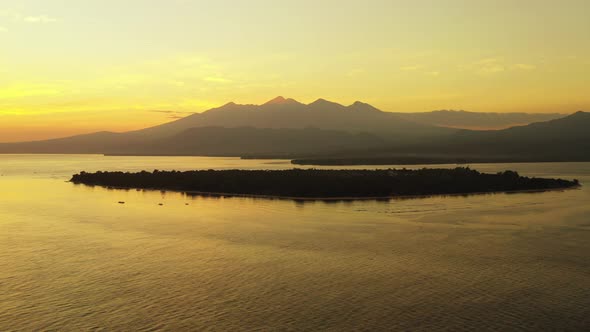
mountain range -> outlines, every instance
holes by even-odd
[[[0,144],[0,153],[77,153],[147,155],[191,155],[269,157],[308,157],[418,155],[424,156],[445,155],[470,156],[542,156],[557,160],[590,160],[590,132],[586,129],[590,124],[590,113],[579,112],[562,118],[559,114],[529,114],[513,113],[505,114],[487,113],[481,114],[459,111],[442,111],[408,114],[384,112],[366,103],[356,102],[347,106],[321,99],[309,104],[303,104],[291,99],[278,97],[262,105],[242,105],[231,103],[161,125],[140,130],[122,133],[103,132],[42,141]],[[475,130],[451,128],[462,122],[465,127],[482,127],[483,123],[501,127],[513,122],[531,121],[535,119],[550,119],[545,121],[497,130]]]
[[[420,123],[405,119],[396,114],[382,111],[368,104],[358,101],[348,106],[321,99],[317,100],[309,104],[303,104],[289,98],[277,97],[262,105],[244,105],[232,103],[200,113],[193,114],[184,118],[162,125],[129,133],[137,136],[160,137],[168,136],[190,128],[203,127],[219,127],[230,128],[245,127],[282,129],[289,128],[315,128],[360,133],[365,132],[378,134],[386,138],[395,139],[423,138],[451,132],[449,129]]]

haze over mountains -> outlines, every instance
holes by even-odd
[[[564,117],[568,114],[552,113],[488,113],[470,112],[459,110],[438,110],[438,111],[414,113],[394,113],[402,118],[419,123],[438,126],[462,129],[482,130],[505,129],[510,127],[526,125],[532,123],[552,120]]]
[[[87,153],[110,154],[233,156],[286,157],[324,157],[355,156],[362,157],[407,155],[435,156],[446,155],[464,156],[541,157],[559,160],[589,160],[590,135],[586,129],[590,124],[590,114],[582,112],[558,119],[559,114],[503,114],[444,111],[408,114],[384,112],[366,103],[356,102],[347,106],[321,99],[306,105],[291,99],[277,97],[262,105],[241,105],[232,103],[161,125],[136,131],[121,133],[104,132],[44,141],[0,144],[0,153]],[[529,121],[534,119],[554,119],[549,121],[514,127],[508,129],[483,131],[449,128],[461,123],[466,127],[505,126],[513,122]]]

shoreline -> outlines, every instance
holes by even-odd
[[[344,167],[349,166],[353,167],[362,166],[370,167],[381,166],[435,166],[446,165],[461,166],[479,164],[536,164],[575,163],[590,163],[590,158],[574,158],[561,160],[556,158],[541,159],[537,160],[532,159],[486,160],[469,160],[466,162],[442,161],[409,162],[387,163],[344,163],[340,164],[336,163],[300,163],[300,161],[307,159],[300,158],[273,156],[267,157],[259,156],[219,155],[170,154],[127,154],[83,153],[45,152],[36,153],[32,152],[0,152],[0,156],[87,156],[110,157],[183,157],[206,158],[224,158],[240,160],[270,160],[286,162],[295,167],[299,166],[320,167]]]
[[[451,197],[477,195],[481,195],[531,193],[540,193],[558,191],[563,191],[580,189],[583,186],[580,184],[576,186],[559,188],[537,189],[508,190],[498,191],[486,191],[444,194],[416,195],[382,196],[364,197],[365,196],[351,197],[304,197],[290,196],[272,195],[250,194],[225,193],[221,192],[192,191],[172,189],[156,188],[144,188],[117,186],[108,186],[93,184],[76,183],[70,180],[66,182],[78,185],[93,187],[98,187],[110,190],[122,190],[127,191],[131,190],[142,191],[153,191],[177,193],[206,197],[229,198],[248,198],[259,199],[280,200],[303,201],[315,202],[318,201],[377,201],[392,200],[415,199],[438,197]]]
[[[338,201],[365,200],[385,200],[399,198],[480,194],[510,192],[539,192],[579,187],[579,182],[575,179],[571,181],[562,179],[524,177],[513,171],[506,171],[493,174],[481,173],[475,170],[460,167],[453,169],[432,169],[426,168],[414,170],[401,169],[367,170],[329,170],[307,169],[275,170],[213,170],[175,171],[107,172],[88,173],[83,171],[72,176],[70,183],[98,186],[112,189],[172,191],[195,195],[226,197],[232,196],[274,199]]]

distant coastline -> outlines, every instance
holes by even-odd
[[[578,158],[549,157],[545,156],[489,156],[480,157],[460,156],[456,157],[442,156],[426,156],[419,155],[417,156],[396,156],[374,157],[329,157],[307,158],[297,158],[290,160],[293,165],[320,166],[359,166],[382,165],[421,165],[452,164],[463,165],[467,164],[502,163],[534,163],[557,162],[586,162],[590,161],[590,157]],[[268,159],[266,158],[252,158],[248,157],[243,159]]]
[[[276,198],[298,200],[375,200],[443,195],[455,195],[509,192],[534,192],[572,188],[580,186],[577,180],[550,179],[521,177],[517,172],[507,171],[495,174],[486,174],[468,168],[432,169],[410,170],[403,169],[373,170],[303,170],[299,169],[266,171],[262,170],[227,170],[219,171],[211,170],[180,172],[176,171],[162,171],[130,173],[112,172],[81,173],[73,175],[71,183],[119,189],[138,189],[176,191],[205,196],[230,196],[264,198]]]

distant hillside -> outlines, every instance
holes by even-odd
[[[510,127],[526,125],[532,123],[552,120],[565,117],[565,114],[551,113],[485,113],[448,110],[439,110],[439,111],[412,113],[393,113],[404,119],[419,123],[428,125],[477,130],[490,130],[505,129]]]
[[[99,132],[90,134],[80,135],[70,137],[40,141],[13,143],[0,143],[0,153],[50,153],[82,154],[100,154],[114,147],[123,148],[135,144],[133,140],[128,138],[124,134],[109,132]]]
[[[262,156],[269,155],[287,157],[299,155],[328,153],[348,149],[357,149],[381,147],[385,146],[384,140],[375,135],[363,133],[355,134],[341,131],[325,130],[312,128],[300,129],[281,129],[242,127],[236,128],[202,127],[188,129],[178,134],[154,141],[149,144],[140,144],[130,147],[118,148],[114,147],[105,153],[113,153],[153,155],[192,155],[215,156],[247,156],[251,155]]]
[[[377,164],[414,163],[419,164],[455,162],[467,163],[480,162],[543,161],[590,161],[590,113],[578,112],[564,118],[500,130],[479,131],[469,130],[462,130],[452,135],[443,137],[426,143],[412,144],[391,144],[385,148],[376,148],[363,151],[353,150],[345,151],[335,154],[320,156],[313,156],[296,162],[302,164],[344,165],[357,164]]]
[[[219,156],[278,155],[288,157],[295,155],[320,154],[348,149],[360,149],[380,147],[385,146],[384,140],[377,136],[365,133],[351,133],[342,131],[324,130],[314,128],[298,129],[281,129],[242,127],[237,128],[203,127],[187,129],[174,135],[161,138],[140,138],[134,135],[105,132],[44,141],[0,144],[0,153],[72,153],[150,155],[196,155]]]

